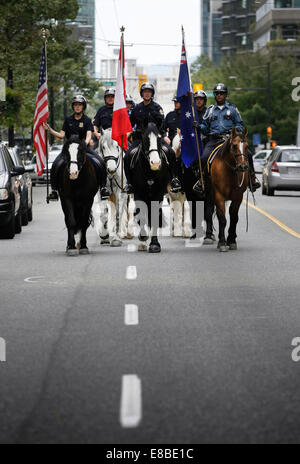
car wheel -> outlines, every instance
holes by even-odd
[[[20,211],[19,211],[15,218],[15,232],[16,234],[20,234],[22,231],[22,219]]]
[[[267,196],[274,196],[274,191],[275,191],[272,187],[271,189],[267,183],[267,187],[266,192]]]
[[[15,217],[13,212],[12,214],[8,224],[0,230],[0,237],[3,239],[13,239],[15,236]]]
[[[27,203],[25,210],[22,215],[22,226],[27,226],[29,221],[28,214],[28,205]]]
[[[33,219],[33,218],[32,205],[30,209],[28,209],[28,220],[30,223]]]

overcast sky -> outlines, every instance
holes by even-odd
[[[127,47],[125,53],[126,58],[136,58],[139,64],[165,64],[176,63],[180,61],[181,24],[185,27],[187,51],[189,57],[200,55],[200,0],[99,0],[95,0],[96,6],[96,49],[97,63],[103,58],[113,57],[113,47],[108,47],[107,40],[119,44],[120,36],[119,26],[124,25],[126,29],[125,34],[125,42],[136,45]],[[177,46],[137,45],[138,43],[143,44],[172,44]]]

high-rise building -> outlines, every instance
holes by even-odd
[[[89,60],[88,69],[90,75],[93,76],[95,75],[95,63],[96,59],[95,54],[96,47],[95,42],[95,0],[78,0],[80,7],[78,14],[74,22],[70,23],[70,27],[72,28],[72,34],[71,38],[84,42],[85,46],[85,53],[88,60]]]
[[[253,33],[254,51],[267,51],[266,46],[269,42],[281,40],[283,54],[291,54],[300,57],[300,46],[294,43],[300,38],[300,0],[262,0],[256,14],[256,25]],[[276,46],[276,51],[280,54],[280,47]],[[287,51],[286,45],[291,45]]]
[[[256,0],[222,0],[222,45],[221,49],[224,56],[231,56],[237,53],[242,53],[253,49],[253,44],[251,30],[252,25],[255,23],[256,17],[255,13],[257,4]]]
[[[202,48],[202,53],[206,54],[215,64],[219,65],[221,62],[222,54],[221,50],[222,32],[222,0],[201,0],[200,3],[201,25],[201,36],[200,40]]]

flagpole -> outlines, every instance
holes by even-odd
[[[122,135],[121,138],[122,142],[121,153],[121,193],[124,193],[124,135]],[[120,30],[121,30],[121,55],[122,73],[122,77],[124,83],[124,70],[123,66],[124,58],[124,36],[125,28],[123,25]]]
[[[45,49],[45,58],[46,76],[47,90],[48,88],[48,73],[47,52],[47,38],[49,37],[50,33],[48,29],[44,28],[43,28],[41,32],[44,45]],[[48,131],[46,131],[46,184],[47,192],[46,201],[48,205],[50,203],[49,196],[49,171],[48,166],[49,162],[48,149]]]
[[[198,157],[198,158],[200,173],[200,181],[202,186],[203,192],[204,190],[204,179],[202,166],[201,159],[201,154],[200,150],[199,137],[198,131],[195,127],[195,134]],[[188,71],[189,81],[190,90],[189,95],[191,102],[193,121],[195,124],[197,121],[195,111],[193,95],[191,77],[188,62],[187,63],[187,67]],[[183,25],[182,28],[182,32],[183,42],[185,46],[185,33]],[[186,56],[187,56],[186,46],[185,48]]]

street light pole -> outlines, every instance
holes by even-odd
[[[267,68],[268,80],[267,84],[268,102],[268,126],[271,126],[271,75],[270,62],[267,63]]]

